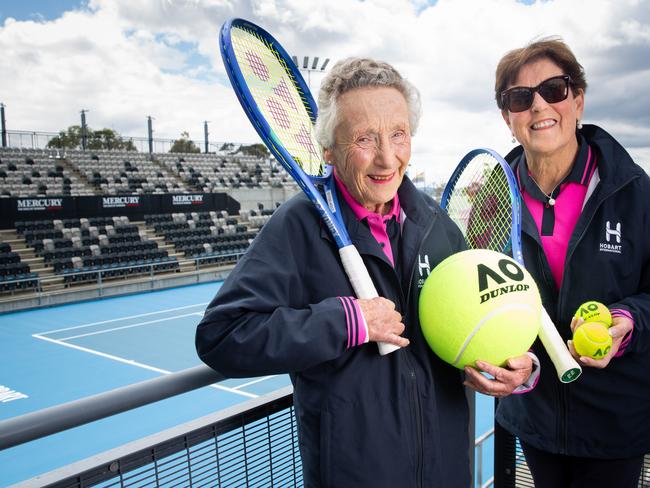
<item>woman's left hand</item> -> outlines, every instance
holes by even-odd
[[[606,368],[614,356],[618,353],[621,343],[625,337],[633,328],[633,321],[627,317],[621,316],[612,317],[612,325],[609,329],[609,332],[612,337],[612,346],[609,352],[602,358],[596,359],[586,356],[580,356],[575,349],[572,341],[568,341],[568,346],[571,353],[582,365],[599,369]],[[572,332],[585,321],[574,318],[571,323],[571,328]]]
[[[515,389],[526,382],[532,373],[533,363],[529,355],[526,354],[508,359],[505,367],[501,367],[482,361],[476,361],[476,369],[467,365],[464,369],[466,376],[464,385],[473,389],[478,392],[483,394],[500,398],[510,395]],[[482,372],[489,374],[492,378],[486,377]]]

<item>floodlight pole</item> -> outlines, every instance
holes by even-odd
[[[150,116],[147,116],[148,124],[148,136],[149,154],[152,155],[153,153],[153,135],[152,120],[152,116],[148,115]]]
[[[4,103],[0,103],[0,119],[1,135],[2,147],[5,148],[7,147],[7,133],[6,128],[5,111],[5,107]]]
[[[82,109],[80,113],[81,113],[81,140],[82,150],[86,150],[87,148],[88,140],[88,136],[85,113],[89,111],[86,109]]]
[[[205,153],[207,154],[209,151],[209,147],[208,139],[209,135],[208,128],[208,122],[210,121],[204,121],[204,143]]]
[[[311,61],[309,56],[304,56],[301,63],[297,56],[291,56],[295,64],[301,72],[306,72],[307,74],[308,87],[311,91],[311,72],[324,72],[326,68],[330,61],[330,58],[326,58],[323,62],[319,68],[319,57],[317,56],[311,58]]]

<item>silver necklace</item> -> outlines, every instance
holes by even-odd
[[[550,193],[551,194],[546,194],[541,188],[541,186],[540,186],[532,175],[532,173],[529,173],[530,178],[535,184],[539,190],[547,199],[547,201],[548,205],[553,206],[555,205],[556,201],[552,196],[555,191],[560,184],[560,183],[557,184]]]

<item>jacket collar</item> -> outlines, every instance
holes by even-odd
[[[434,220],[437,214],[437,210],[427,204],[423,197],[406,175],[405,175],[399,188],[398,193],[401,210],[401,222],[403,234],[402,244],[404,252],[410,255],[412,251],[411,244],[416,247],[419,240],[416,236],[422,236],[427,228]],[[360,222],[352,210],[335,188],[343,220],[352,241],[360,253],[376,256],[388,262],[383,252],[367,227]],[[321,237],[331,241],[333,240],[326,226],[321,225]]]
[[[634,163],[630,155],[611,135],[597,125],[585,124],[580,132],[590,146],[594,149],[598,162],[597,174],[600,180],[600,188],[595,199],[590,198],[586,205],[591,204],[592,208],[614,191],[633,179],[642,175],[644,170]],[[523,215],[522,222],[522,231],[532,236],[539,236],[532,217],[525,204],[522,208]],[[506,155],[505,159],[514,170],[523,152],[523,146],[517,146]]]
[[[599,176],[603,185],[607,186],[618,187],[634,177],[639,176],[643,173],[643,169],[635,164],[629,154],[611,135],[601,128],[595,125],[585,124],[579,133],[584,137],[588,144],[594,148],[598,162],[598,166]],[[517,146],[506,155],[505,159],[513,168],[519,158],[523,153],[523,146]]]

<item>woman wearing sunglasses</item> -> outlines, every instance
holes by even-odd
[[[587,84],[584,71],[567,45],[558,39],[545,39],[507,53],[497,65],[495,91],[497,105],[518,146],[505,157],[515,172],[523,199],[522,238],[525,264],[536,280],[546,309],[583,369],[583,376],[573,384],[560,384],[542,347],[535,347],[543,368],[537,386],[527,395],[512,395],[500,401],[496,420],[508,431],[519,437],[537,488],[604,486],[624,488],[637,486],[644,454],[650,453],[650,178],[612,136],[597,126],[582,124]],[[599,360],[578,356],[570,341],[576,321],[571,319],[580,305],[589,300],[597,300],[609,306],[613,317],[611,351]]]

